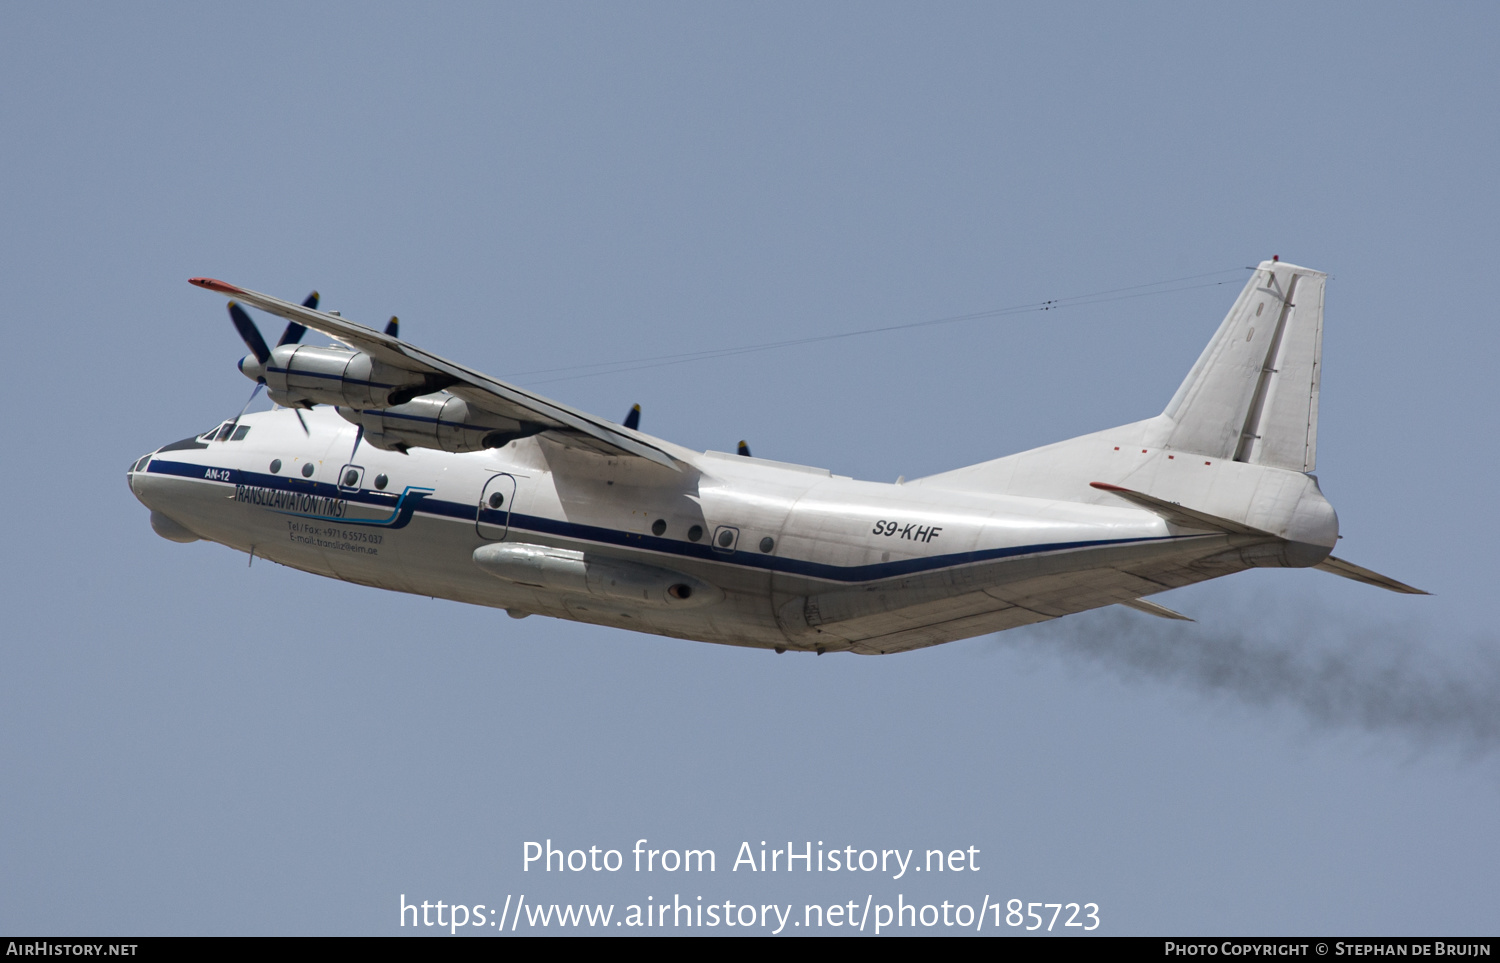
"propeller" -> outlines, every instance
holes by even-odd
[[[264,365],[270,357],[270,350],[258,328],[245,310],[236,301],[229,301],[228,308],[234,326],[259,364]],[[289,322],[277,344],[277,347],[288,344],[298,344],[306,331],[306,327],[296,322]],[[320,300],[319,292],[313,291],[303,302],[303,306],[315,310]]]
[[[257,326],[244,309],[236,302],[231,300],[228,305],[232,323],[262,369],[271,356],[271,352]],[[307,329],[299,323],[290,322],[276,345],[298,344]],[[251,404],[266,384],[263,374],[257,374],[255,385],[247,401],[231,425],[231,430],[237,425]],[[315,310],[320,300],[319,292],[313,291],[303,302],[304,307]],[[298,418],[305,433],[310,433],[299,411]],[[243,359],[240,366],[243,372],[244,364]]]
[[[249,397],[239,413],[236,416],[230,427],[232,432],[247,410],[249,406],[260,392],[265,386],[264,381],[257,381]]]
[[[279,347],[286,344],[298,344],[306,331],[306,327],[296,322],[290,322],[287,326],[277,345]],[[317,291],[313,291],[302,303],[303,307],[315,310],[319,304],[320,296]]]
[[[270,357],[270,350],[254,322],[238,303],[231,300],[227,305],[233,324],[254,357],[262,366]]]
[[[633,405],[623,422],[623,426],[628,429],[634,430],[638,430],[642,411],[639,403]]]
[[[741,440],[738,444],[737,451],[738,455],[747,457],[751,457],[751,452],[746,440]]]

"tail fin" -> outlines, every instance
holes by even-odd
[[[1173,422],[1165,447],[1220,458],[1310,473],[1315,467],[1325,274],[1272,259],[1261,263],[1163,413]]]

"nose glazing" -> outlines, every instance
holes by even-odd
[[[146,468],[155,452],[153,451],[142,456],[133,462],[127,470],[127,485],[134,495],[135,491],[134,479],[137,474],[143,472]]]

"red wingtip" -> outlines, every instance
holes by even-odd
[[[1124,487],[1102,482],[1091,482],[1089,486],[1099,490],[1110,491],[1132,491]]]
[[[233,295],[242,293],[239,288],[216,279],[204,277],[189,278],[191,284],[221,293]]]

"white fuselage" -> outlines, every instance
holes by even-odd
[[[355,444],[356,429],[325,407],[301,413],[284,409],[245,416],[231,440],[186,439],[133,465],[129,484],[166,537],[207,539],[301,570],[386,589],[504,608],[514,615],[540,614],[696,640],[796,650],[898,651],[988,632],[1137,597],[1257,564],[1221,558],[1235,543],[1226,536],[1176,530],[1158,515],[1132,507],[960,490],[929,484],[892,485],[858,481],[821,470],[720,453],[671,450],[690,469],[676,472],[637,459],[608,457],[529,437],[492,451],[458,454],[416,448],[405,454]],[[525,577],[475,563],[497,543],[565,555],[560,564],[594,565],[591,578]],[[610,590],[599,575],[654,573],[711,589],[687,599]]]
[[[382,588],[695,640],[766,648],[887,654],[969,637],[1117,603],[1165,618],[1183,618],[1146,596],[1253,567],[1315,567],[1394,591],[1421,591],[1331,556],[1339,521],[1314,478],[1325,274],[1272,259],[1260,264],[1161,415],[901,484],[861,482],[822,470],[682,447],[577,410],[426,352],[398,338],[394,322],[383,333],[323,311],[205,277],[191,283],[230,297],[230,318],[251,352],[239,368],[283,406],[157,450],[133,464],[128,480],[159,534],[177,541],[208,539],[306,571]],[[276,349],[267,345],[240,301],[290,321]],[[300,344],[303,331],[316,329],[339,343],[324,349]]]

